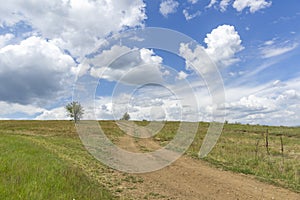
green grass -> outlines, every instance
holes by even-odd
[[[0,121],[0,199],[44,199],[96,199],[115,199],[112,193],[100,183],[91,177],[87,170],[83,170],[83,166],[78,163],[83,162],[87,163],[94,160],[83,148],[71,122],[65,121]],[[100,165],[96,167],[103,170],[104,167]]]
[[[80,169],[61,159],[55,154],[40,146],[23,136],[2,134],[0,141],[0,149],[1,153],[0,162],[0,198],[3,199],[81,199],[112,199],[112,195],[98,184],[95,182],[90,180]]]
[[[103,131],[105,131],[105,133],[108,137],[110,140],[115,141],[119,138],[117,137],[123,136],[124,134],[124,133],[118,126],[115,122],[116,121],[109,120],[105,120],[107,121],[100,121],[99,123]]]
[[[161,141],[162,144],[165,144],[174,138],[179,127],[179,123],[177,122],[166,122],[164,126],[161,131],[157,134],[156,134],[154,138],[159,141]]]
[[[77,134],[73,123],[69,121],[0,121],[0,199],[102,199],[123,198],[124,184],[131,184],[131,189],[137,189],[138,184],[143,181],[127,174],[123,177],[117,176],[115,171],[110,169],[103,165],[90,155],[83,146]],[[300,128],[241,125],[237,124],[226,124],[217,144],[211,152],[204,160],[218,167],[240,173],[251,174],[260,180],[287,188],[300,193]],[[164,128],[153,138],[163,146],[173,139],[179,126],[179,122],[166,122]],[[195,139],[186,154],[198,159],[198,152],[210,124],[201,122]],[[114,121],[101,121],[100,125],[110,139],[116,140],[124,134],[118,127]],[[270,155],[267,154],[265,146],[265,133],[268,128],[269,134]],[[280,134],[283,138],[284,152],[283,157],[280,150]],[[144,126],[150,122],[136,122]]]

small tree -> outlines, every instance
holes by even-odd
[[[124,112],[123,118],[122,116],[121,120],[127,120],[127,122],[130,118],[130,116],[127,112],[125,114]]]
[[[68,113],[68,114],[75,122],[76,124],[81,119],[84,112],[83,108],[79,102],[74,101],[66,105],[66,107],[65,107]]]

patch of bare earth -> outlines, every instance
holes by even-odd
[[[126,189],[121,194],[133,199],[186,199],[190,200],[213,199],[281,199],[293,199],[297,200],[300,199],[300,194],[295,193],[285,189],[264,183],[260,182],[252,177],[247,175],[239,174],[210,167],[208,164],[203,161],[194,159],[187,156],[182,156],[182,157],[167,167],[158,171],[141,174],[134,174],[133,176],[138,178],[138,180],[143,180],[135,184],[135,188],[130,190]],[[137,139],[128,135],[119,138],[117,144],[122,148],[129,151],[136,152],[152,151],[161,148],[153,139]]]

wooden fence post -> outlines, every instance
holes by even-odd
[[[269,148],[269,133],[267,128],[266,134],[265,147],[266,145],[267,154],[270,155]]]
[[[281,151],[283,162],[284,165],[284,153],[283,140],[282,135],[280,136],[281,146]]]

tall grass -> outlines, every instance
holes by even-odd
[[[283,127],[267,126],[253,125],[225,124],[222,134],[216,145],[210,153],[204,160],[218,167],[240,173],[249,174],[253,175],[260,180],[264,181],[300,192],[300,128],[292,127]],[[201,122],[194,141],[186,153],[194,158],[198,158],[198,153],[210,123]],[[154,137],[163,145],[167,144],[175,135],[179,125],[179,122],[167,122],[165,126],[160,133]],[[266,149],[266,132],[268,128],[268,149]],[[283,145],[284,151],[282,155],[282,147]]]
[[[75,131],[73,123],[66,121],[0,121],[0,199],[33,199],[37,200],[42,199],[98,199],[114,199],[113,194],[98,182],[90,178],[84,170],[66,158],[71,156],[76,157],[79,162],[89,155],[83,148]],[[66,150],[58,152],[60,148]]]
[[[95,182],[90,180],[80,169],[63,160],[56,155],[50,152],[46,149],[21,136],[15,135],[1,134],[0,139],[0,199],[61,199],[113,199],[110,193]]]

